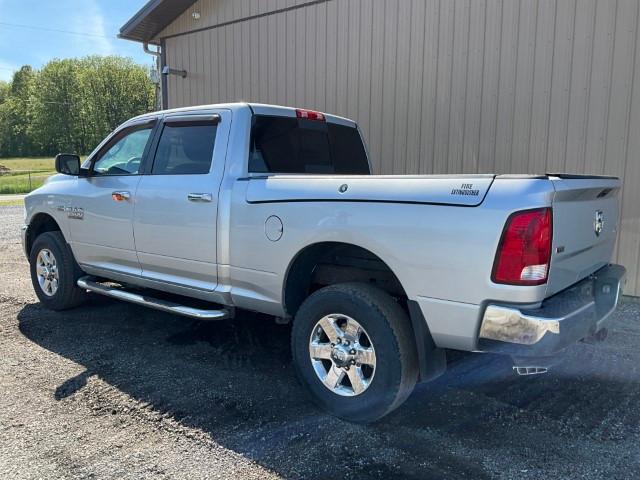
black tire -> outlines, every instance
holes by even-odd
[[[33,287],[39,300],[46,308],[57,311],[65,310],[78,306],[85,300],[87,293],[78,287],[76,281],[84,274],[77,263],[61,232],[54,231],[44,233],[38,236],[32,246],[29,259],[30,263],[30,270]],[[58,278],[58,284],[56,292],[48,296],[40,285],[37,272],[37,262],[38,254],[45,249],[50,251],[55,258]]]
[[[412,328],[406,313],[391,296],[376,287],[358,283],[344,283],[330,286],[320,289],[307,298],[296,314],[292,330],[292,347],[293,361],[299,380],[320,407],[333,415],[354,423],[368,423],[383,417],[402,404],[412,392],[418,377],[418,364]],[[375,350],[376,361],[375,372],[368,387],[360,394],[353,396],[341,396],[325,386],[314,370],[309,353],[309,341],[317,323],[323,316],[332,314],[339,314],[354,318],[366,331]]]

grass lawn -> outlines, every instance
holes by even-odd
[[[24,158],[0,158],[0,194],[13,194],[28,193],[42,185],[47,178],[55,173],[54,164],[54,159],[50,157],[26,157]]]
[[[0,158],[0,165],[4,166],[11,170],[35,170],[51,172],[55,171],[54,164],[54,157],[24,157],[22,158]],[[4,170],[1,167],[0,170]]]

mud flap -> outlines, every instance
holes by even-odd
[[[445,350],[436,346],[428,328],[427,323],[417,302],[410,300],[407,303],[415,339],[419,368],[419,382],[425,382],[433,380],[437,378],[445,372],[446,368],[446,355]]]

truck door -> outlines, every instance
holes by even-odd
[[[144,278],[207,291],[213,290],[217,284],[217,216],[218,192],[223,177],[231,114],[227,109],[194,114],[178,113],[166,116],[163,120],[160,133],[153,148],[154,154],[150,169],[143,177],[138,188],[134,216],[134,230],[137,252]]]
[[[134,197],[141,175],[142,164],[149,150],[152,135],[157,119],[153,119],[125,127],[116,132],[89,161],[89,177],[79,177],[75,189],[69,194],[69,204],[64,206],[69,213],[69,222],[74,251],[77,261],[81,264],[138,276],[141,270],[136,254],[132,226]]]

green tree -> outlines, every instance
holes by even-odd
[[[101,57],[91,56],[81,60],[80,80],[87,125],[90,125],[88,143],[94,147],[107,134],[124,121],[132,117],[154,109],[155,90],[146,69],[134,63],[131,59],[114,56]]]
[[[12,81],[8,87],[0,94],[5,98],[0,104],[0,154],[27,155],[33,150],[33,143],[28,131],[31,119],[30,115],[29,100],[34,87],[36,74],[30,66],[24,66],[14,73]]]
[[[85,140],[82,134],[83,128],[81,115],[83,103],[79,78],[79,61],[74,59],[65,60],[54,60],[45,65],[39,73],[31,100],[31,119],[29,131],[31,138],[39,151],[48,154],[53,154],[58,151],[73,152],[85,152]]]
[[[47,63],[39,72],[26,65],[17,71],[8,85],[0,83],[0,156],[52,154],[63,151],[85,154],[92,150],[108,133],[125,120],[154,108],[155,89],[145,68],[126,58],[115,56],[93,56],[80,59],[57,59]]]
[[[0,105],[3,104],[8,97],[10,92],[10,84],[4,81],[0,81]]]

